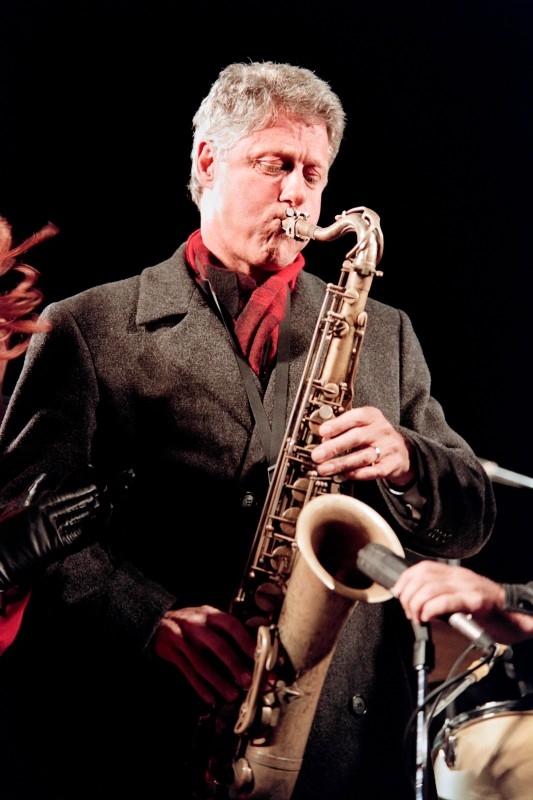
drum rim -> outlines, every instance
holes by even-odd
[[[432,754],[441,747],[444,739],[458,727],[464,727],[481,719],[488,719],[497,716],[501,713],[525,713],[526,715],[533,714],[533,692],[522,697],[511,700],[501,701],[491,701],[465,712],[462,712],[454,717],[446,720],[434,739],[432,750]]]

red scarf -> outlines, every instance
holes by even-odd
[[[21,598],[11,603],[8,603],[5,612],[5,616],[0,616],[0,655],[10,646],[16,637],[22,624],[22,620],[24,612],[29,601],[31,592],[29,592]]]
[[[285,315],[287,292],[293,290],[298,275],[305,265],[304,257],[299,253],[294,261],[286,267],[270,276],[264,283],[255,288],[233,321],[235,334],[243,354],[256,374],[260,375],[265,363],[265,349],[268,348],[266,359],[267,366],[271,366],[276,355],[279,332],[279,326]],[[206,279],[208,266],[222,268],[203,243],[199,229],[192,233],[187,242],[186,253],[187,260],[199,282]]]

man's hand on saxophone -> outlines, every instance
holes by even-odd
[[[415,483],[418,478],[416,467],[411,458],[412,445],[394,428],[379,409],[369,406],[349,410],[323,423],[318,430],[323,440],[312,452],[312,459],[317,465],[317,470],[320,475],[327,476],[338,474],[349,480],[370,480],[383,479],[400,490]]]
[[[255,639],[242,623],[230,614],[204,604],[200,607],[181,608],[168,611],[161,620],[154,638],[154,651],[157,656],[170,662],[176,666],[204,702],[212,706],[221,699],[228,702],[236,701],[241,691],[249,689],[253,668]]]

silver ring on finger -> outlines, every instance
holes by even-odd
[[[375,451],[376,456],[374,460],[371,464],[371,466],[373,466],[379,462],[381,455],[381,451],[379,447],[377,446],[372,446]]]

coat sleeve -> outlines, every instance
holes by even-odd
[[[407,508],[403,513],[397,501],[380,481],[380,490],[389,511],[402,531],[402,544],[420,554],[444,558],[465,558],[476,554],[487,541],[493,530],[496,512],[494,494],[490,480],[469,444],[448,424],[441,404],[432,396],[430,373],[419,342],[408,316],[400,311],[400,395],[401,401],[399,430],[415,447],[421,479],[420,486],[426,500],[420,520],[413,519]]]

